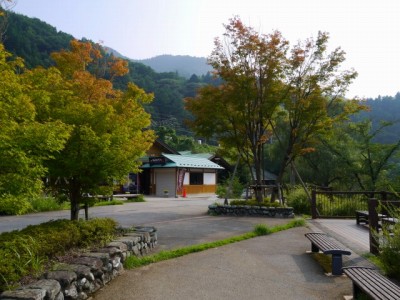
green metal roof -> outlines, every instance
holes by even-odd
[[[184,155],[164,154],[161,155],[168,159],[165,164],[161,164],[151,165],[147,163],[142,166],[142,168],[170,168],[174,167],[189,168],[195,168],[218,169],[224,169],[224,168],[206,158],[195,156],[197,155]]]

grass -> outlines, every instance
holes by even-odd
[[[361,255],[361,256],[366,259],[379,268],[379,269],[384,271],[384,266],[379,256],[377,256],[368,252]]]
[[[141,194],[136,197],[132,198],[129,198],[125,201],[130,202],[146,202],[146,200],[145,200],[143,195]]]
[[[143,257],[139,257],[133,256],[128,257],[124,264],[125,268],[131,269],[162,261],[171,259],[183,256],[189,254],[203,251],[209,249],[214,248],[260,236],[266,235],[285,230],[296,227],[304,226],[305,224],[304,219],[295,219],[285,224],[272,227],[268,227],[267,225],[263,224],[256,225],[253,231],[244,234],[213,242],[189,246],[173,250],[161,251],[153,255]]]
[[[97,202],[93,205],[96,206],[104,206],[119,205],[123,205],[124,203],[124,201],[120,200],[112,200],[110,201],[103,201]]]

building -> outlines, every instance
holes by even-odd
[[[171,148],[160,140],[156,140],[152,147],[147,151],[147,156],[142,159],[141,174],[129,174],[129,183],[124,187],[125,192],[138,193],[142,193],[146,195],[176,197],[181,196],[185,193],[189,195],[192,194],[215,193],[218,180],[218,176],[219,172],[223,171],[224,167],[212,160],[217,161],[214,156],[207,154],[192,154],[189,152],[184,152],[180,153]],[[220,161],[226,162],[221,159]]]

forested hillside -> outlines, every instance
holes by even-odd
[[[178,56],[170,55],[161,55],[155,57],[138,61],[150,67],[158,72],[177,72],[181,76],[188,78],[193,74],[199,75],[203,75],[208,73],[212,71],[212,67],[207,64],[206,58],[202,57],[197,57],[177,55]]]
[[[154,93],[155,98],[152,104],[148,105],[147,109],[152,115],[153,127],[166,126],[175,130],[180,134],[192,135],[190,131],[184,125],[184,119],[191,116],[183,109],[183,98],[188,97],[193,97],[200,86],[207,84],[219,84],[218,80],[213,79],[208,71],[212,69],[205,64],[205,59],[186,56],[176,56],[164,55],[151,59],[145,60],[145,64],[152,64],[161,70],[170,70],[166,72],[157,72],[152,68],[140,62],[129,61],[129,72],[126,76],[118,78],[114,83],[116,87],[122,90],[126,88],[128,82],[133,82],[147,92]],[[67,33],[59,31],[54,27],[36,18],[31,18],[18,14],[8,12],[7,23],[7,29],[5,33],[3,42],[7,50],[25,60],[25,65],[29,68],[40,66],[48,67],[53,64],[49,53],[63,49],[68,49],[73,36]],[[393,97],[388,96],[365,100],[365,104],[370,107],[370,111],[361,113],[352,119],[357,120],[369,118],[373,121],[374,129],[379,126],[380,121],[390,121],[395,123],[391,126],[386,127],[377,139],[378,142],[387,143],[396,142],[400,129],[400,92]],[[198,70],[204,68],[205,75],[189,75],[188,70]],[[192,64],[197,59],[196,67]]]
[[[384,128],[382,131],[375,139],[376,142],[387,144],[388,143],[393,143],[397,142],[400,138],[399,131],[400,133],[400,92],[393,97],[391,96],[385,96],[372,99],[373,98],[366,99],[364,103],[369,107],[369,111],[364,111],[355,116],[353,120],[358,121],[366,118],[371,119],[373,125],[373,129],[377,129],[381,126],[382,122],[390,122],[390,125]]]
[[[59,31],[54,27],[36,18],[31,18],[21,15],[9,12],[7,18],[7,28],[4,37],[3,44],[8,51],[20,57],[24,58],[25,64],[28,68],[39,66],[47,67],[53,64],[50,58],[50,53],[68,48],[70,42],[73,38],[72,35]]]
[[[184,125],[184,119],[191,116],[183,109],[183,98],[195,95],[197,88],[205,84],[217,83],[209,73],[199,76],[192,74],[188,79],[175,72],[168,72],[158,73],[151,68],[138,62],[129,61],[129,72],[126,76],[118,78],[114,81],[115,87],[124,90],[129,82],[133,82],[147,92],[154,93],[154,101],[145,108],[152,114],[152,127],[167,126],[175,130],[180,134],[193,135]],[[31,68],[39,66],[47,67],[53,64],[49,53],[63,49],[68,49],[70,41],[74,38],[72,35],[59,31],[54,27],[36,18],[31,18],[18,14],[8,12],[7,21],[7,25],[3,43],[6,49],[10,52],[24,59],[26,67]]]

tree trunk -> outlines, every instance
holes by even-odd
[[[262,149],[258,144],[255,153],[255,157],[254,164],[255,162],[254,168],[255,166],[256,180],[256,185],[255,189],[256,201],[259,203],[263,202],[264,198],[263,195],[262,180],[263,176],[262,156],[261,158],[262,153]]]
[[[274,189],[271,198],[271,202],[274,202],[277,196],[280,203],[282,204],[282,196],[280,192],[280,187],[282,186],[283,176],[286,168],[288,164],[290,159],[288,155],[286,155],[283,160],[281,164],[280,170],[276,180],[276,183],[277,189]]]
[[[72,179],[70,183],[70,198],[71,212],[70,217],[71,215],[71,220],[78,220],[79,218],[80,203],[81,195],[81,191],[79,183],[74,179]]]

